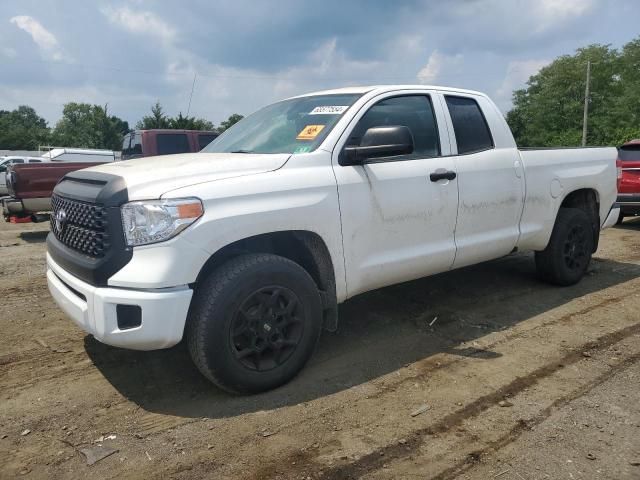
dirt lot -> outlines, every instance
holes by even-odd
[[[291,384],[270,393],[249,397],[233,397],[208,384],[191,364],[184,347],[148,353],[126,351],[101,345],[77,329],[55,306],[48,293],[43,273],[46,225],[0,225],[0,476],[36,478],[397,478],[530,480],[535,479],[640,479],[640,218],[605,232],[590,274],[576,287],[555,288],[536,281],[531,255],[515,255],[487,264],[362,295],[342,306],[340,332],[325,335],[310,365]],[[89,467],[80,450],[101,444],[119,451]]]

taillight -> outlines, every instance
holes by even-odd
[[[622,167],[622,163],[620,159],[616,160],[617,180],[617,190],[620,191],[623,173]]]

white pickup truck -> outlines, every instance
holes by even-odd
[[[249,393],[273,388],[290,380],[311,356],[322,329],[337,329],[337,304],[370,290],[498,258],[519,250],[534,251],[540,277],[559,285],[572,285],[582,278],[597,247],[600,230],[617,222],[615,148],[519,150],[501,113],[486,95],[468,90],[421,86],[383,86],[332,90],[296,97],[265,107],[228,130],[200,152],[106,164],[67,174],[55,188],[47,257],[49,290],[62,309],[81,327],[103,343],[133,349],[147,350],[171,347],[185,337],[194,362],[205,376],[227,391]]]

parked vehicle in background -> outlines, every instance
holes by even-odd
[[[6,174],[7,191],[10,196],[2,200],[2,209],[5,220],[9,221],[18,219],[36,221],[43,221],[49,219],[43,213],[51,211],[51,195],[54,187],[65,174],[81,169],[96,165],[95,162],[54,162],[50,163],[16,164],[10,166]]]
[[[206,377],[229,392],[259,392],[289,381],[311,357],[322,329],[337,329],[338,302],[370,290],[502,257],[516,250],[534,250],[537,269],[543,279],[559,285],[575,285],[585,273],[598,244],[600,230],[616,223],[616,148],[519,150],[501,112],[485,94],[461,89],[420,86],[384,86],[351,88],[313,93],[269,105],[231,127],[199,153],[108,164],[67,174],[54,189],[51,231],[47,238],[47,277],[51,295],[72,320],[98,340],[119,347],[148,350],[171,347],[185,337],[193,361]]]
[[[112,162],[116,160],[115,154],[112,150],[89,149],[65,148],[54,148],[44,154],[43,157],[53,162],[74,162],[78,163],[82,162],[89,163],[101,163]]]
[[[0,161],[0,196],[8,195],[7,185],[7,181],[6,176],[7,170],[10,165],[18,164],[31,163],[39,163],[48,162],[49,160],[45,158],[38,157],[18,156],[5,156]]]
[[[34,161],[43,162],[32,169],[33,165],[17,165],[9,167],[5,179],[7,193],[13,197],[2,200],[3,215],[7,221],[26,221],[30,219],[34,221],[43,220],[48,217],[39,214],[50,211],[51,207],[51,195],[53,188],[60,179],[67,173],[98,164],[114,162],[116,158],[114,152],[109,150],[66,148],[53,148],[41,157],[37,157]]]
[[[617,168],[619,169],[618,196],[617,202],[620,207],[620,214],[618,223],[622,222],[624,217],[640,215],[640,138],[626,143],[618,149],[618,155]]]
[[[197,152],[201,150],[217,137],[219,133],[212,131],[184,130],[163,129],[156,129],[152,130],[136,130],[124,136],[122,150],[122,160],[142,157],[175,154],[182,153]]]

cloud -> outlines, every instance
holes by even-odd
[[[16,58],[18,54],[17,55],[17,51],[13,48],[9,47],[2,47],[0,50],[3,56],[7,57],[8,58]]]
[[[177,33],[175,29],[155,14],[148,11],[136,11],[126,6],[118,8],[108,7],[101,9],[101,13],[106,16],[111,23],[133,34],[144,35],[155,37],[169,43],[174,41]]]
[[[530,77],[536,74],[543,67],[549,64],[551,60],[541,60],[531,59],[529,60],[517,60],[509,62],[505,76],[500,86],[495,93],[494,98],[499,107],[505,110],[510,106],[511,98],[513,91],[524,86]]]
[[[446,73],[450,73],[458,71],[463,61],[464,56],[460,54],[452,55],[446,55],[441,53],[436,49],[430,56],[426,64],[418,73],[417,77],[420,83],[427,84],[434,84]]]
[[[51,59],[58,61],[64,59],[68,60],[60,48],[57,38],[50,32],[37,20],[30,16],[24,15],[15,16],[10,19],[10,22],[14,24],[19,28],[29,34],[36,45],[45,53],[49,54]],[[8,50],[3,48],[5,55]]]
[[[0,55],[3,71],[12,73],[0,78],[0,110],[19,102],[31,105],[53,123],[59,119],[63,102],[72,99],[108,103],[112,113],[135,123],[157,98],[171,115],[186,111],[194,77],[198,74],[190,112],[218,123],[234,112],[246,114],[272,101],[310,91],[357,84],[402,83],[435,83],[479,90],[494,95],[503,111],[510,109],[512,89],[522,87],[530,74],[546,61],[592,43],[608,43],[618,48],[636,36],[640,5],[639,0],[618,0],[615,8],[603,0],[409,0],[394,3],[363,0],[325,0],[310,6],[298,0],[278,0],[276,8],[271,3],[240,0],[230,2],[192,1],[187,9],[181,2],[139,0],[61,1],[1,0],[0,15],[8,28],[0,29]],[[75,62],[49,61],[55,56],[75,57]],[[16,27],[35,32],[23,35]]]
[[[535,5],[534,10],[538,18],[534,30],[538,33],[560,26],[569,21],[574,21],[588,13],[595,7],[595,0],[538,0]]]

